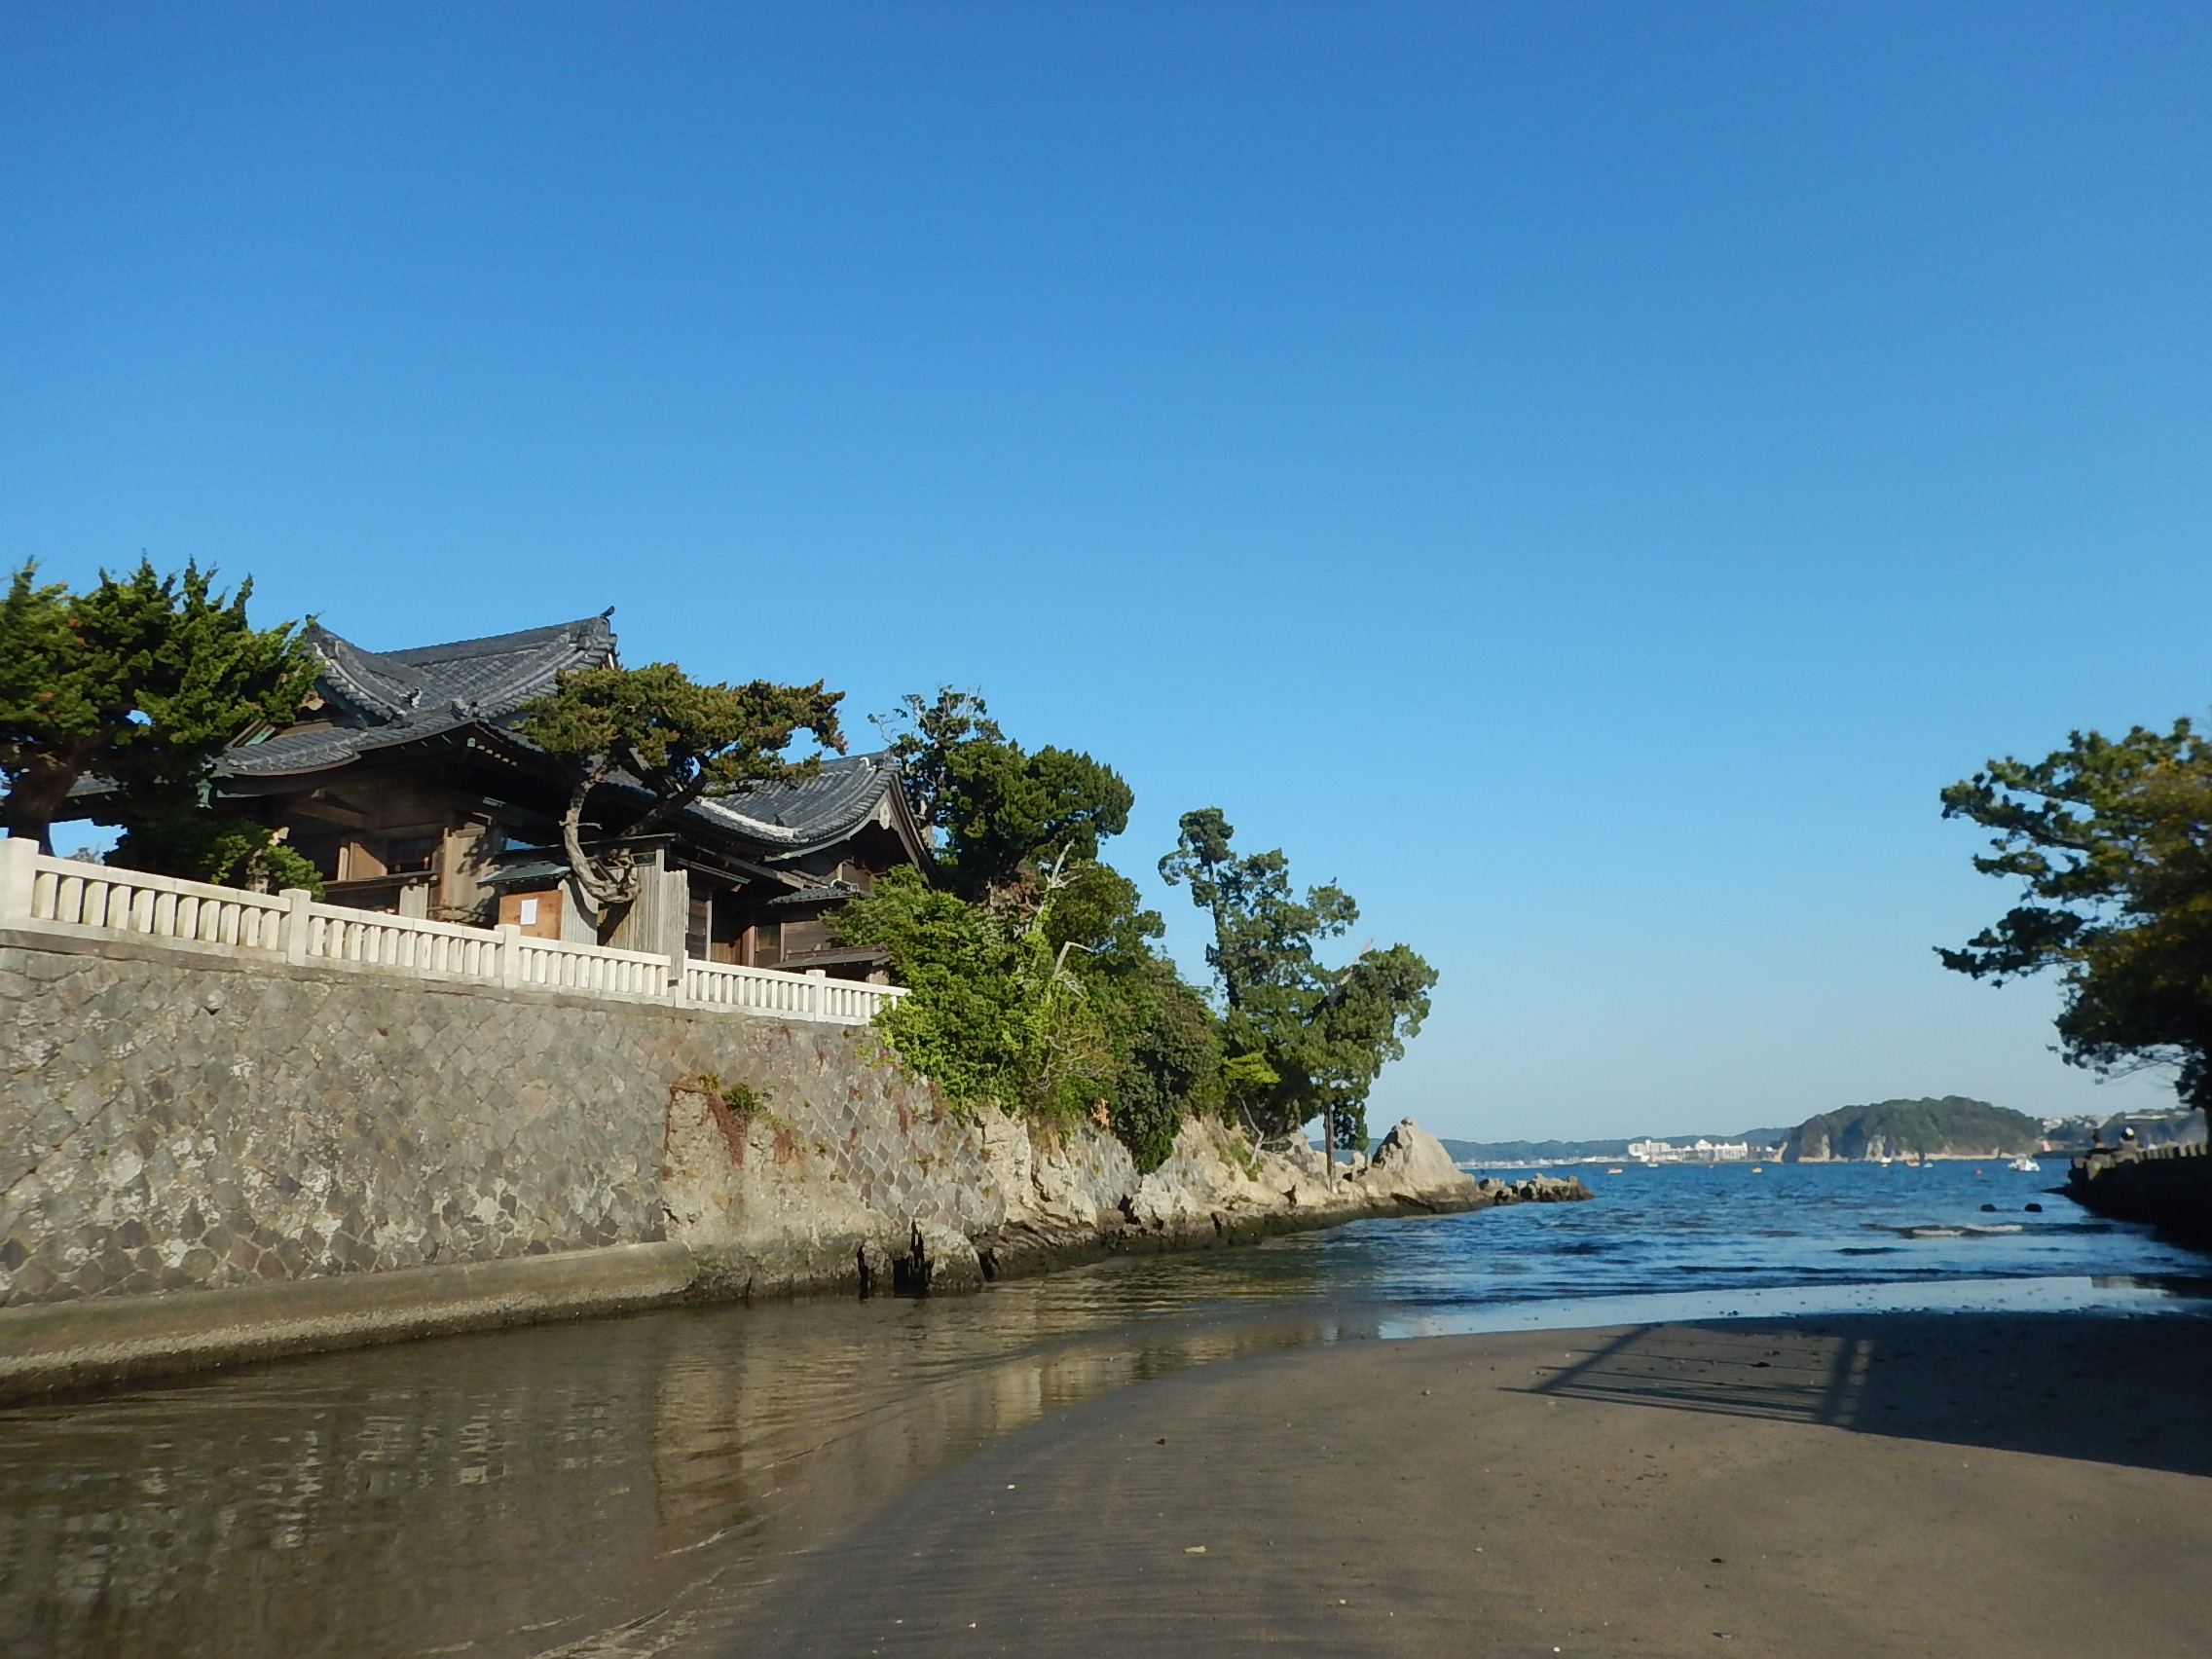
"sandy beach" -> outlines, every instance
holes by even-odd
[[[749,1653],[817,1655],[1235,1653],[1874,1656],[2170,1656],[2208,1650],[2203,1576],[2212,1543],[2212,1320],[1951,1314],[1661,1326],[1350,1344],[1202,1368],[1124,1389],[1012,1436],[920,1486],[826,1550],[793,1558],[746,1645]]]

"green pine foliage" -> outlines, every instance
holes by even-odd
[[[916,819],[940,836],[937,871],[947,887],[977,901],[1021,882],[1038,858],[1056,859],[1066,867],[1080,867],[1097,860],[1100,842],[1124,830],[1134,794],[1118,773],[1086,754],[1050,746],[1032,753],[1008,740],[978,694],[943,686],[933,701],[909,692],[898,713],[876,721],[892,737],[891,752],[901,761]]]
[[[90,817],[127,830],[111,862],[156,872],[251,887],[320,886],[313,866],[259,824],[215,812],[207,804],[211,768],[226,748],[254,730],[289,723],[312,688],[317,665],[293,623],[256,630],[246,616],[250,580],[227,596],[213,591],[214,572],[190,564],[178,574],[163,575],[144,560],[122,578],[104,572],[85,593],[37,582],[33,565],[17,571],[0,605],[0,814],[12,835],[33,837],[51,851],[51,825],[68,810],[72,791],[89,778],[107,784]]]
[[[1064,1123],[1083,1116],[1111,1126],[1145,1171],[1163,1162],[1185,1119],[1218,1104],[1218,1049],[1211,1011],[1152,943],[1164,930],[1159,914],[1143,909],[1135,884],[1097,858],[1102,841],[1124,829],[1134,796],[1116,772],[1085,754],[1051,747],[1030,752],[1008,739],[978,695],[945,687],[931,701],[914,694],[887,720],[914,812],[937,843],[931,871],[897,870],[878,880],[873,895],[846,903],[835,923],[841,940],[886,946],[895,978],[911,992],[880,1018],[905,1061],[935,1080],[957,1109],[990,1106],[1035,1121]]]
[[[519,730],[568,767],[570,793],[561,821],[564,849],[579,887],[604,915],[635,901],[640,881],[628,847],[587,849],[584,835],[595,793],[618,777],[643,788],[650,801],[642,813],[628,813],[623,832],[630,837],[645,835],[702,798],[729,797],[767,783],[802,781],[819,773],[820,756],[787,757],[785,752],[802,730],[825,749],[842,753],[845,746],[836,712],[843,693],[827,691],[822,682],[795,687],[758,680],[739,685],[694,682],[675,664],[658,663],[632,670],[613,666],[567,670],[554,690],[525,705]]]
[[[2177,1068],[2177,1091],[2190,1106],[2212,1105],[2212,744],[2184,719],[2163,732],[2136,726],[2117,741],[2092,731],[2072,733],[2067,747],[2032,763],[2007,758],[1941,792],[1944,816],[1964,818],[1995,832],[1991,853],[1973,860],[1977,871],[2022,882],[2022,901],[1959,949],[1938,951],[1947,969],[1997,981],[2052,969],[2060,976],[2064,1000],[2056,1024],[2067,1062],[2112,1075],[2157,1064]]]
[[[1287,1136],[1317,1116],[1328,1114],[1341,1147],[1362,1149],[1368,1142],[1366,1097],[1382,1065],[1400,1056],[1427,1014],[1437,973],[1405,944],[1364,950],[1345,969],[1328,969],[1318,959],[1322,941],[1345,934],[1359,915],[1352,897],[1331,883],[1296,893],[1280,850],[1239,856],[1233,848],[1234,830],[1218,807],[1184,814],[1178,849],[1161,861],[1161,873],[1172,884],[1188,884],[1195,903],[1211,914],[1215,937],[1206,953],[1221,994],[1224,1088],[1241,1119],[1262,1138]]]
[[[878,1017],[899,1051],[963,1110],[986,1105],[1048,1122],[1085,1116],[1111,1126],[1145,1171],[1164,1161],[1184,1122],[1201,1113],[1242,1122],[1260,1135],[1286,1133],[1327,1106],[1346,1146],[1365,1143],[1364,1100],[1376,1075],[1418,1029],[1436,975],[1406,946],[1364,951],[1345,969],[1322,969],[1316,947],[1356,919],[1356,904],[1333,885],[1294,896],[1280,852],[1236,857],[1217,809],[1185,816],[1183,845],[1161,865],[1170,881],[1187,881],[1215,917],[1218,1004],[1185,981],[1155,944],[1165,929],[1129,879],[1097,858],[1101,842],[1124,829],[1134,797],[1118,773],[1087,755],[1050,747],[1031,753],[1008,739],[977,693],[941,687],[934,700],[911,694],[885,725],[902,761],[914,813],[939,842],[933,871],[896,870],[843,908],[836,925],[842,941],[886,946],[895,978],[912,993]]]

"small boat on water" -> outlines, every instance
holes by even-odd
[[[1620,1175],[1624,1173],[1623,1167],[1609,1167],[1604,1171],[1608,1175]]]
[[[2022,1156],[2011,1160],[2008,1165],[2010,1170],[2028,1173],[2041,1173],[2042,1166],[2034,1158]]]

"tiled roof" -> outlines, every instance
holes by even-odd
[[[691,809],[691,815],[754,841],[772,846],[803,848],[852,831],[876,813],[888,791],[898,785],[898,762],[887,752],[869,755],[826,757],[818,776],[797,784],[772,785],[728,797],[701,801]]]
[[[342,763],[366,751],[411,742],[474,722],[502,723],[532,698],[550,690],[564,669],[610,664],[615,658],[615,638],[605,615],[543,628],[385,653],[368,651],[317,626],[309,631],[308,644],[323,659],[317,686],[331,717],[297,725],[263,741],[232,750],[223,769],[235,775],[267,776],[317,770]]]
[[[272,778],[340,766],[365,753],[421,740],[473,724],[508,727],[524,703],[551,689],[563,669],[613,663],[616,640],[605,615],[544,628],[390,652],[371,652],[317,626],[307,637],[324,664],[316,685],[327,706],[320,718],[228,753],[222,769],[235,776]],[[887,754],[826,757],[816,777],[797,784],[771,785],[719,800],[700,801],[685,815],[697,824],[786,854],[798,853],[852,832],[881,809],[886,794],[900,785],[897,761]]]

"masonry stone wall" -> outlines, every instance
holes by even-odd
[[[404,973],[294,965],[186,945],[25,931],[0,931],[0,1316],[19,1346],[37,1321],[47,1382],[141,1369],[188,1338],[147,1334],[148,1353],[108,1351],[71,1321],[156,1292],[166,1320],[200,1290],[276,1284],[304,1325],[219,1341],[243,1354],[435,1326],[437,1316],[326,1308],[344,1276],[429,1267],[545,1279],[522,1258],[575,1252],[608,1282],[591,1291],[456,1285],[453,1318],[513,1317],[521,1305],[585,1308],[651,1279],[651,1296],[770,1294],[830,1287],[951,1289],[1109,1251],[1190,1247],[1380,1213],[1466,1208],[1494,1200],[1409,1121],[1389,1133],[1372,1164],[1340,1174],[1313,1158],[1260,1154],[1219,1122],[1187,1122],[1166,1163],[1141,1177],[1119,1140],[1089,1121],[1044,1129],[989,1112],[962,1119],[894,1062],[871,1028],[519,988],[428,981]]]
[[[0,1307],[294,1279],[698,1236],[710,1244],[751,1237],[727,1169],[686,1187],[673,1166],[703,1108],[682,1080],[712,1073],[760,1090],[770,1114],[752,1124],[779,1193],[803,1180],[849,1199],[870,1233],[935,1216],[964,1230],[991,1225],[1003,1208],[982,1161],[982,1135],[942,1114],[930,1088],[884,1062],[870,1029],[423,981],[414,977],[253,962],[124,941],[80,941],[0,933]]]

